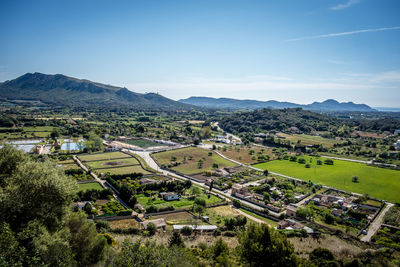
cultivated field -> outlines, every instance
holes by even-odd
[[[120,167],[116,168],[98,169],[95,170],[96,173],[100,173],[121,174],[140,173],[141,173],[144,175],[149,174],[151,173],[143,169],[140,165],[135,165],[137,166]]]
[[[271,160],[275,158],[274,154],[272,152],[272,148],[263,148],[255,146],[248,146],[242,145],[238,146],[228,145],[229,146],[224,146],[220,149],[218,149],[218,151],[229,158],[246,164],[250,164],[257,163],[258,161],[258,156],[263,156],[267,155],[269,156]]]
[[[130,158],[130,156],[124,153],[120,152],[110,152],[106,153],[98,153],[82,155],[77,156],[83,161],[87,161],[104,160],[108,160],[122,158]]]
[[[400,202],[400,171],[368,166],[365,164],[338,160],[334,160],[334,165],[316,164],[318,158],[313,157],[310,163],[310,156],[304,156],[306,163],[310,164],[310,168],[305,168],[305,164],[294,162],[287,160],[276,160],[269,162],[255,165],[255,167],[264,169],[297,178],[307,181],[310,180],[314,182],[344,190],[362,194],[366,193],[373,197],[394,202]],[[359,183],[352,182],[352,176],[359,176]],[[325,158],[319,158],[324,162]]]
[[[100,161],[96,161],[86,162],[86,164],[94,169],[100,169],[114,167],[123,167],[133,165],[139,165],[139,163],[136,159],[132,157],[127,157],[129,158],[117,159]]]
[[[325,138],[318,136],[309,135],[303,134],[295,134],[291,135],[283,133],[278,133],[279,136],[283,136],[287,140],[289,140],[294,143],[297,143],[298,140],[300,140],[301,144],[306,145],[310,145],[321,144],[325,147],[333,147],[334,143],[339,143],[339,141],[332,139]]]
[[[166,145],[159,143],[154,142],[149,140],[143,139],[134,139],[130,140],[121,141],[119,142],[125,143],[136,146],[143,148],[146,148],[160,146],[166,146]]]
[[[101,190],[104,188],[98,183],[96,182],[92,182],[88,183],[78,184],[78,187],[79,191],[85,191],[94,189]]]
[[[212,164],[217,164],[219,168],[237,166],[234,163],[223,158],[215,153],[204,149],[193,147],[189,147],[187,148],[167,151],[153,154],[153,155],[161,165],[168,165],[174,162],[178,162],[181,163],[177,166],[170,166],[170,168],[177,171],[188,175],[203,172],[203,171],[215,169]],[[200,159],[203,159],[203,163],[200,169],[198,163]],[[211,156],[208,154],[211,153]],[[177,158],[174,160],[172,159]]]

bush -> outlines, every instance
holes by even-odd
[[[188,236],[191,235],[193,231],[191,227],[186,226],[184,227],[180,230],[181,234],[186,235],[184,236]]]
[[[298,161],[298,163],[303,164],[305,164],[306,160],[303,158],[299,158]]]
[[[327,159],[323,162],[327,165],[333,165],[334,163],[332,159]]]
[[[148,224],[147,225],[147,231],[148,231],[150,236],[154,235],[157,230],[157,229],[154,223],[150,223]]]
[[[126,210],[123,210],[118,212],[117,215],[120,216],[128,216],[132,215],[132,210],[130,209]]]
[[[236,232],[234,231],[225,231],[224,233],[223,231],[223,236],[231,237],[235,237],[236,236]]]
[[[235,199],[233,201],[233,206],[237,208],[240,208],[241,206],[241,204],[239,200]]]
[[[194,201],[194,203],[202,206],[206,206],[206,201],[203,199],[196,197]]]
[[[96,224],[96,228],[98,232],[102,232],[105,231],[110,230],[110,226],[108,221],[98,220],[97,222],[96,220],[95,226]]]
[[[310,164],[305,164],[305,168],[310,168]]]

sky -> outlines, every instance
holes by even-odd
[[[13,79],[28,72],[58,73],[73,77],[124,87],[136,92],[156,92],[176,100],[193,96],[227,97],[241,99],[272,100],[287,101],[305,104],[328,99],[365,103],[374,107],[400,107],[400,0],[246,0],[156,1],[151,0],[131,1],[74,0],[66,1],[33,1],[1,0],[0,5],[0,81]]]

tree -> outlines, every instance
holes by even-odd
[[[310,220],[312,220],[314,216],[314,212],[313,209],[307,206],[303,206],[305,207],[298,207],[296,211],[296,215],[299,217],[304,218]]]
[[[197,266],[197,259],[187,250],[181,247],[176,246],[168,247],[154,243],[148,242],[144,244],[138,241],[132,244],[127,240],[122,245],[121,251],[114,261],[112,265],[117,267],[136,266],[157,267],[162,266],[169,266],[190,267]]]
[[[263,172],[264,176],[268,176],[269,174],[269,172],[266,168]]]
[[[231,266],[231,261],[229,257],[229,248],[227,244],[220,238],[216,241],[215,245],[211,248],[212,252],[212,256],[215,262],[216,261],[219,265],[220,266]]]
[[[316,266],[339,266],[333,262],[335,259],[334,256],[330,250],[323,248],[316,248],[310,253],[309,258]]]
[[[239,233],[238,237],[239,245],[239,254],[242,261],[252,266],[296,266],[296,259],[293,247],[284,235],[264,224],[260,225],[251,224],[247,229]]]
[[[154,223],[149,223],[148,225],[147,223],[147,228],[145,229],[149,232],[149,236],[150,234],[151,236],[155,234],[157,230],[157,228]]]
[[[175,231],[169,240],[169,247],[176,246],[180,247],[184,247],[185,246],[181,236],[179,233],[180,232]]]
[[[192,186],[190,189],[190,193],[195,196],[197,196],[201,194],[201,190],[200,188],[196,186]]]
[[[268,192],[264,192],[263,196],[264,200],[264,201],[267,205],[270,201],[270,197],[271,198]]]
[[[353,184],[354,183],[358,183],[359,181],[359,177],[357,176],[353,176],[352,179]]]
[[[196,204],[194,204],[192,208],[193,212],[198,214],[198,218],[199,217],[203,214],[205,210],[204,206]]]
[[[236,208],[240,208],[241,206],[241,202],[239,200],[235,199],[231,202],[233,202],[233,206]]]
[[[17,165],[15,172],[6,180],[6,185],[3,189],[2,196],[0,200],[0,220],[9,222],[13,229],[18,229],[27,225],[29,221],[34,220],[39,221],[49,229],[54,229],[59,224],[61,219],[66,213],[77,189],[77,184],[65,175],[62,169],[56,167],[55,163],[50,161],[38,162],[27,160]]]

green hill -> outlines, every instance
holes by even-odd
[[[39,73],[28,73],[13,80],[7,81],[0,83],[0,97],[10,100],[30,100],[41,101],[47,104],[59,106],[86,107],[93,106],[116,107],[153,108],[182,109],[191,109],[193,106],[172,100],[155,93],[142,94],[133,92],[128,89],[94,82],[87,80],[74,78],[59,74],[54,75],[50,75]]]

